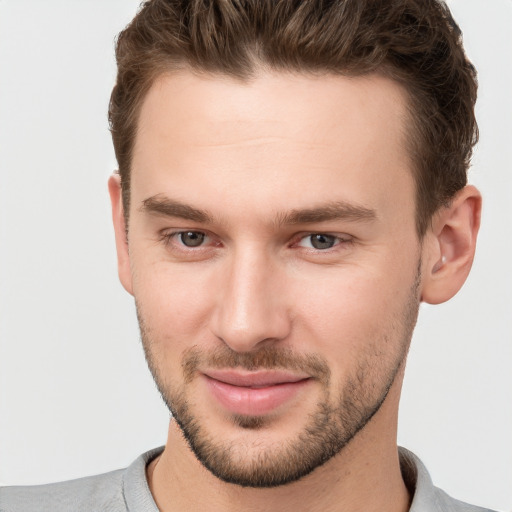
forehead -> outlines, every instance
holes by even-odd
[[[196,191],[195,200],[208,209],[222,193],[230,205],[246,209],[250,203],[278,211],[280,203],[298,209],[306,202],[316,203],[320,197],[329,200],[349,200],[358,203],[373,202],[372,208],[384,207],[385,193],[404,193],[406,201],[413,202],[413,185],[409,159],[405,148],[406,114],[406,94],[397,83],[378,75],[352,78],[332,75],[317,76],[286,73],[262,73],[246,82],[216,75],[199,75],[186,71],[160,76],[152,86],[142,105],[132,163],[132,198],[141,200],[157,194],[169,193],[180,200],[192,199],[191,187]]]
[[[334,140],[344,128],[364,127],[367,135],[381,137],[380,129],[384,123],[398,137],[403,130],[406,115],[404,90],[398,83],[378,74],[350,77],[329,74],[313,75],[277,72],[263,72],[252,79],[244,81],[221,75],[198,74],[184,70],[169,74],[164,74],[155,80],[142,105],[138,128],[139,136],[151,129],[156,123],[166,130],[167,142],[179,144],[222,144],[234,142],[234,138],[250,138],[279,136],[283,135],[305,139],[300,142],[328,144]],[[370,125],[376,126],[374,131],[369,131]],[[221,131],[211,129],[223,126]],[[313,124],[319,129],[312,132]]]

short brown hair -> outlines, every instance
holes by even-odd
[[[118,68],[117,82],[112,92],[109,109],[109,120],[121,179],[124,208],[127,216],[130,196],[130,167],[140,108],[145,95],[158,75],[184,67],[198,71],[228,75],[244,80],[250,79],[259,64],[281,71],[325,72],[351,76],[380,72],[402,84],[409,93],[411,130],[407,141],[412,160],[417,192],[416,207],[417,230],[420,237],[425,233],[433,214],[465,186],[473,146],[479,137],[474,112],[477,88],[476,71],[463,52],[461,32],[445,3],[439,0],[150,0],[143,3],[137,15],[118,38],[116,52]]]

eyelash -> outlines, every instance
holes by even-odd
[[[204,235],[206,239],[213,238],[204,231],[196,230],[178,230],[180,231],[169,232],[165,232],[161,234],[161,239],[166,247],[169,247],[175,239],[179,239],[180,235],[191,233]],[[188,251],[196,251],[200,249],[204,249],[206,247],[202,244],[195,247],[189,247],[182,243],[178,242],[179,250]],[[220,245],[219,243],[215,245]]]
[[[317,254],[324,253],[329,253],[334,251],[340,246],[344,246],[344,247],[352,245],[354,241],[353,238],[348,235],[337,235],[329,233],[319,232],[310,232],[305,234],[301,234],[295,237],[289,247],[301,247],[308,252]],[[197,230],[178,230],[180,231],[166,232],[161,233],[161,239],[164,243],[165,247],[169,247],[175,239],[179,239],[180,236],[189,233],[204,235],[205,239],[213,239],[214,238],[205,231]],[[321,236],[335,239],[334,246],[323,249],[319,249],[314,247],[309,247],[299,246],[300,242],[304,241],[314,236]],[[192,251],[196,252],[200,250],[210,249],[211,247],[206,246],[202,243],[197,246],[186,246],[181,240],[172,248],[176,250],[189,252]],[[213,247],[217,247],[221,245],[219,241]]]
[[[345,246],[353,241],[348,235],[336,235],[328,233],[318,232],[313,233],[309,233],[305,235],[301,235],[298,239],[298,241],[292,244],[296,246],[298,245],[309,251],[317,253],[326,253],[330,252],[334,250],[341,245]],[[308,247],[300,246],[300,243],[304,241],[310,240],[311,245],[313,245],[313,237],[320,237],[334,239],[334,245],[331,247],[327,247],[322,249],[315,247]]]

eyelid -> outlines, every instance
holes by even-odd
[[[302,233],[296,236],[294,242],[293,240],[292,245],[298,245],[302,241],[310,237],[316,235],[320,235],[335,238],[336,242],[332,249],[338,245],[352,242],[355,238],[353,236],[343,233],[332,233],[320,231],[311,231],[313,232]],[[318,249],[314,250],[322,251]],[[324,252],[328,250],[327,248]]]
[[[166,247],[173,246],[176,250],[189,251],[197,251],[203,249],[209,248],[209,243],[214,238],[208,231],[200,229],[182,229],[167,229],[163,230],[159,233],[159,237],[161,241],[163,241]],[[202,244],[194,247],[190,247],[185,245],[179,239],[179,235],[190,232],[203,234],[205,238]],[[173,243],[174,240],[178,240],[177,241]]]

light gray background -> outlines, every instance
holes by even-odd
[[[144,363],[132,301],[118,283],[106,183],[115,163],[106,121],[107,102],[114,78],[113,45],[114,35],[130,20],[137,8],[138,0],[0,0],[0,484],[28,484],[67,479],[126,466],[141,452],[165,442],[168,414],[161,402]],[[480,97],[478,108],[481,137],[470,178],[483,192],[485,204],[479,249],[471,278],[456,299],[439,307],[423,307],[411,352],[402,403],[399,442],[416,452],[427,464],[437,484],[459,498],[505,511],[512,510],[512,209],[512,0],[451,0],[450,5],[465,34],[466,48],[480,71]]]

